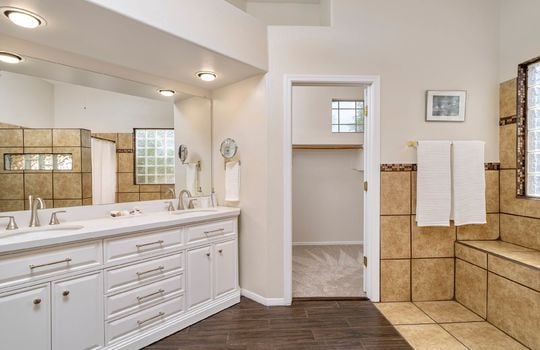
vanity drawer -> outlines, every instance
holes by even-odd
[[[229,234],[234,233],[235,227],[233,220],[226,220],[224,221],[220,221],[194,226],[189,227],[186,229],[187,239],[190,243],[198,241],[221,237]]]
[[[106,297],[105,305],[106,311],[106,318],[112,318],[131,313],[144,309],[149,306],[163,301],[179,295],[184,292],[184,276],[181,274],[141,287],[117,294]]]
[[[37,279],[85,269],[93,267],[99,267],[102,263],[102,250],[101,241],[96,241],[88,243],[63,246],[55,248],[43,249],[16,254],[7,255],[0,257],[0,288],[16,284],[28,282]]]
[[[184,308],[184,299],[182,295],[169,301],[157,305],[150,308],[114,321],[108,322],[106,325],[106,339],[109,344],[122,339],[129,335],[147,330],[150,327],[159,325],[182,312]]]
[[[104,253],[105,263],[116,262],[120,262],[130,258],[142,256],[148,253],[165,253],[182,246],[182,238],[181,229],[177,228],[163,231],[148,233],[142,233],[104,240]]]
[[[117,268],[107,270],[105,274],[105,287],[106,293],[126,288],[137,287],[178,273],[182,271],[184,258],[183,253],[163,257],[157,258],[134,264]]]

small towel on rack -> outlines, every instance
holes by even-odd
[[[450,141],[418,141],[417,156],[417,197],[416,220],[418,226],[450,226],[451,200],[451,145]]]
[[[240,200],[240,170],[241,166],[239,161],[230,161],[225,164],[225,201],[236,202]]]
[[[186,169],[186,189],[192,193],[192,195],[196,193],[198,189],[198,185],[197,181],[198,177],[198,168],[196,163],[187,163],[186,165],[185,163]]]
[[[484,151],[485,143],[481,141],[453,141],[453,159],[452,163],[453,171],[453,217],[456,226],[471,224],[486,224],[485,183],[484,158]]]

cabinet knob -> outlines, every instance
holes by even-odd
[[[210,257],[211,254],[210,253],[206,253],[206,256],[209,257]]]
[[[65,297],[69,295],[70,293],[70,291],[66,290],[62,292],[62,295]]]
[[[39,298],[37,298],[33,300],[33,304],[37,305],[41,303],[43,301]]]
[[[221,255],[223,253],[223,249],[219,249],[218,251]]]

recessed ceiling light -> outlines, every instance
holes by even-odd
[[[29,11],[17,8],[7,7],[3,7],[2,11],[7,18],[12,22],[17,25],[26,28],[33,29],[38,27],[38,26],[46,24],[45,20],[40,16]]]
[[[169,97],[173,96],[175,93],[175,91],[173,90],[164,89],[160,89],[159,92],[160,94],[164,96]]]
[[[217,76],[214,72],[206,71],[201,71],[196,74],[198,78],[204,81],[209,82],[214,81],[217,77]]]
[[[22,61],[22,57],[18,55],[12,53],[4,52],[0,51],[0,62],[2,62],[12,64],[16,64],[21,62]]]

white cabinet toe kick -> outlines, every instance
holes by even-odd
[[[133,227],[122,233],[100,239],[2,254],[0,258],[0,348],[24,350],[140,349],[239,302],[238,269],[237,214],[227,218],[142,232]]]

